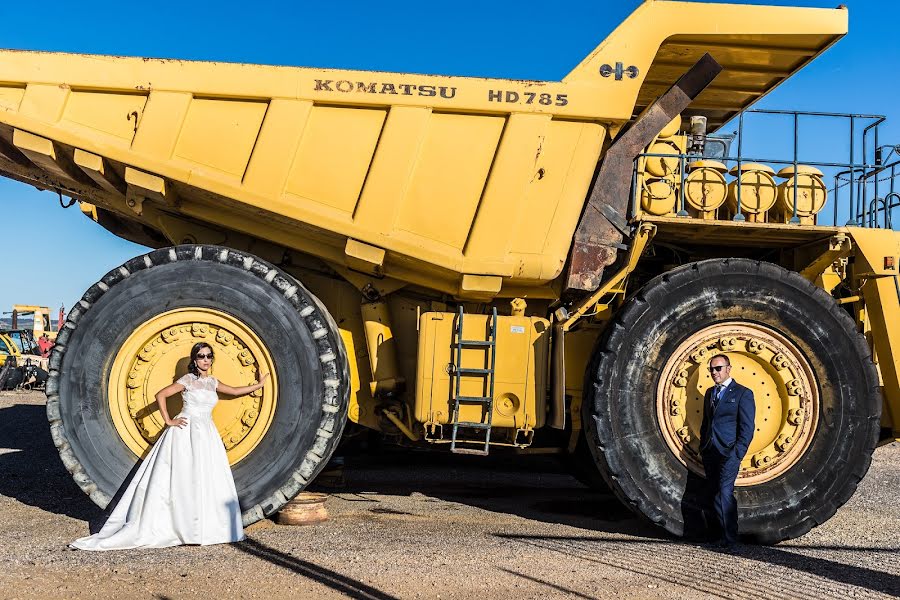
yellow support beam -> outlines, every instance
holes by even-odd
[[[885,413],[882,418],[882,424],[891,426],[895,440],[900,438],[900,282],[897,271],[900,258],[900,234],[890,230],[853,228],[851,233],[858,250],[855,259],[855,285],[861,288],[866,314],[870,322],[876,362],[881,374],[885,404]]]
[[[102,157],[98,155],[75,148],[74,155],[74,163],[100,187],[111,194],[118,195],[124,195],[126,190],[125,184],[115,173],[105,165]]]
[[[51,140],[27,132],[16,128],[13,133],[13,145],[37,167],[51,174],[64,180],[77,182],[77,178],[70,167],[58,154]]]

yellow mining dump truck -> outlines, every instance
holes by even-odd
[[[105,506],[163,428],[153,393],[184,373],[191,346],[201,340],[214,345],[216,377],[233,384],[248,384],[264,371],[273,382],[256,394],[217,406],[214,416],[228,452],[247,524],[272,513],[306,486],[328,462],[348,421],[406,443],[484,455],[498,446],[555,448],[591,459],[608,484],[629,506],[674,534],[687,534],[698,511],[698,437],[710,356],[723,351],[756,397],[756,432],[739,476],[742,533],[768,543],[797,536],[831,517],[856,489],[877,444],[898,437],[900,405],[896,348],[898,238],[888,227],[895,198],[869,185],[886,177],[886,151],[866,152],[880,119],[859,115],[817,117],[851,121],[853,155],[829,164],[801,163],[791,150],[772,160],[714,133],[731,118],[750,119],[747,108],[847,33],[848,11],[647,1],[560,82],[524,81],[8,51],[0,51],[0,170],[5,176],[77,199],[84,212],[114,234],[156,249],[105,274],[70,312],[52,356],[47,408],[53,438],[72,477],[97,504]]]

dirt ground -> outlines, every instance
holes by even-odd
[[[0,598],[310,598],[348,598],[383,600],[398,598],[484,599],[535,598],[900,598],[900,444],[878,448],[870,471],[855,496],[830,521],[801,538],[775,547],[751,547],[738,557],[673,540],[635,518],[612,495],[590,491],[570,477],[557,461],[546,457],[487,458],[415,453],[377,453],[347,458],[346,485],[333,491],[326,504],[331,520],[315,526],[287,527],[266,520],[249,528],[246,542],[231,545],[95,553],[67,550],[66,543],[100,527],[104,514],[72,483],[50,440],[42,394],[0,393]]]

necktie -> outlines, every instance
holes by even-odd
[[[713,399],[713,408],[715,409],[721,396],[723,390],[723,386],[717,384],[714,388]]]

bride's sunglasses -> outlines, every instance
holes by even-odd
[[[201,360],[206,359],[212,359],[214,354],[210,353],[197,353],[196,358]]]

